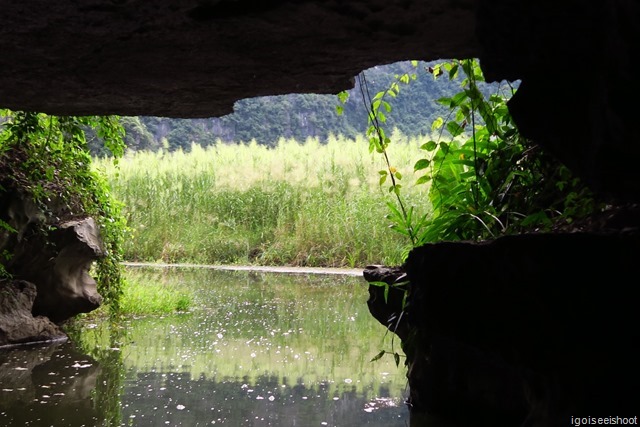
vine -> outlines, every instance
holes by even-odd
[[[364,71],[358,78],[360,91],[368,113],[369,126],[367,132],[371,152],[375,151],[383,156],[387,169],[379,171],[381,186],[390,178],[389,193],[394,194],[396,203],[388,203],[390,228],[408,237],[411,247],[444,240],[481,240],[509,234],[536,231],[549,231],[587,216],[599,207],[592,194],[567,168],[520,134],[508,110],[507,102],[516,91],[516,87],[508,82],[500,84],[494,92],[486,83],[478,61],[474,59],[446,61],[425,69],[436,80],[445,75],[451,80],[460,81],[460,91],[452,96],[438,99],[449,111],[447,118],[439,117],[433,121],[431,128],[438,136],[419,146],[426,155],[415,163],[413,172],[417,174],[415,185],[426,185],[431,205],[431,214],[417,215],[414,207],[407,208],[407,202],[403,199],[399,182],[404,175],[392,165],[386,149],[392,142],[386,135],[383,126],[393,106],[386,100],[397,96],[401,84],[407,85],[417,78],[417,73],[398,75],[388,88],[370,97]],[[348,99],[348,92],[343,92],[337,96],[342,104]]]
[[[45,227],[51,227],[61,219],[88,216],[93,217],[99,225],[106,255],[98,260],[95,267],[98,290],[108,305],[113,316],[119,312],[119,299],[122,292],[121,255],[120,249],[126,230],[126,224],[119,204],[111,195],[105,178],[91,168],[91,161],[85,131],[92,129],[117,160],[124,153],[124,131],[117,116],[54,116],[33,112],[15,112],[8,110],[0,110],[0,114],[3,124],[0,134],[0,168],[2,179],[0,183],[0,195],[12,190],[29,196],[46,216]],[[0,226],[6,232],[15,232],[4,220]],[[4,253],[5,259],[11,255]]]
[[[571,224],[575,220],[584,218],[599,208],[592,194],[567,168],[520,134],[508,110],[507,102],[517,90],[511,83],[502,83],[493,93],[486,84],[478,61],[474,59],[444,61],[425,70],[436,80],[445,74],[451,81],[460,80],[460,91],[452,96],[440,98],[437,102],[449,109],[447,118],[439,117],[432,122],[431,130],[438,135],[418,148],[426,154],[414,164],[415,185],[426,187],[431,205],[431,214],[417,215],[414,207],[407,208],[407,203],[402,196],[400,181],[404,175],[393,167],[386,149],[391,143],[383,128],[387,116],[393,109],[387,98],[397,96],[402,83],[406,85],[417,78],[417,73],[398,75],[388,89],[370,97],[364,71],[358,78],[361,95],[368,112],[368,135],[371,152],[381,153],[387,167],[379,172],[381,186],[390,178],[389,192],[395,196],[395,204],[388,201],[390,228],[406,236],[412,248],[431,242],[462,240],[480,241],[505,235],[536,231],[548,231]],[[399,354],[392,348],[391,352],[383,350],[372,360],[377,360],[385,354],[393,354],[398,365]],[[384,287],[385,302],[391,285],[383,282],[373,282],[369,285]],[[342,104],[348,99],[348,92],[343,92],[337,96]],[[403,314],[410,286],[406,286],[402,306]],[[402,314],[395,321],[397,326]],[[338,105],[339,115],[343,109]],[[411,62],[416,69],[417,62]]]

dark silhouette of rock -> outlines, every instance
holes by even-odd
[[[405,274],[408,280],[409,303],[402,314],[404,321],[402,344],[407,360],[412,421],[430,413],[473,426],[562,426],[568,424],[571,416],[605,417],[616,414],[622,417],[633,417],[640,401],[639,332],[640,316],[636,286],[628,280],[635,275],[637,255],[640,251],[640,236],[636,234],[557,233],[510,236],[482,243],[446,242],[426,245],[412,250],[405,265],[394,273]],[[387,309],[396,313],[400,307],[396,306]]]
[[[435,0],[416,2],[401,0],[355,0],[347,2],[299,0],[248,1],[160,0],[153,2],[94,0],[78,3],[37,1],[26,4],[14,1],[3,6],[3,23],[0,33],[0,107],[65,115],[107,114],[161,116],[188,118],[221,116],[232,112],[233,102],[245,98],[292,93],[335,93],[353,87],[353,77],[366,68],[403,60],[431,60],[478,57],[488,81],[521,80],[520,89],[509,106],[522,133],[540,143],[598,191],[610,197],[637,202],[640,197],[640,178],[636,164],[636,114],[627,101],[640,98],[640,87],[635,76],[640,60],[640,4],[634,0],[609,1],[515,2],[507,0]]]
[[[405,319],[403,317],[404,312],[405,294],[408,290],[408,284],[406,272],[400,267],[389,267],[378,265],[371,265],[366,267],[363,273],[364,278],[370,283],[374,282],[378,285],[369,285],[369,297],[367,304],[370,312],[378,321],[404,340],[408,338],[408,333]],[[388,286],[382,286],[383,283]]]

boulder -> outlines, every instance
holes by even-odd
[[[81,313],[89,312],[100,306],[102,298],[97,291],[96,283],[89,273],[93,262],[104,255],[98,227],[93,218],[88,217],[61,219],[54,222],[50,219],[46,221],[42,210],[38,209],[29,198],[13,196],[6,204],[6,212],[0,212],[15,232],[4,232],[0,237],[0,250],[6,251],[12,255],[5,263],[6,270],[16,279],[28,281],[35,284],[37,291],[33,305],[33,314],[37,316],[46,316],[54,322],[59,323]]]
[[[22,280],[2,280],[0,284],[0,347],[39,342],[64,340],[68,337],[60,328],[45,316],[35,316],[31,313],[36,295],[36,286],[32,283]]]

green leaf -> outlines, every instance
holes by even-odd
[[[445,142],[442,142],[438,145],[440,146],[440,150],[445,154],[448,154],[450,149],[449,144]]]
[[[472,160],[467,160],[463,158],[459,158],[461,159],[456,159],[452,160],[452,163],[455,164],[460,164],[468,166],[473,168],[475,166],[475,162]],[[470,172],[470,176],[474,176],[476,172],[472,171]]]
[[[448,132],[454,137],[458,136],[463,132],[463,128],[457,122],[451,121],[447,123],[446,127]]]
[[[450,68],[449,73],[449,79],[452,80],[456,77],[459,65],[456,63]]]
[[[450,108],[452,107],[452,102],[451,98],[447,97],[442,97],[438,99],[437,98],[436,102]]]
[[[344,107],[340,105],[335,106],[337,115],[341,116],[344,112]]]
[[[386,173],[385,175],[380,176],[379,183],[380,187],[381,186],[386,182],[387,177]]]
[[[410,233],[408,232],[404,226],[401,226],[397,224],[392,224],[389,228],[403,235],[410,237]]]
[[[431,176],[429,175],[423,175],[417,179],[415,185],[419,185],[424,184],[430,181],[431,180]]]
[[[371,359],[370,362],[374,362],[379,360],[383,357],[386,352],[385,350],[381,350],[378,354]]]
[[[420,149],[428,151],[432,151],[436,149],[437,145],[437,144],[435,141],[431,140],[426,143],[422,144],[420,147]]]
[[[390,211],[394,214],[396,221],[398,221],[402,222],[404,217],[403,216],[393,203],[389,202],[386,203],[386,204]]]
[[[451,98],[451,103],[450,107],[452,108],[457,107],[465,100],[467,99],[468,95],[466,91],[464,91],[458,93]]]
[[[375,281],[373,282],[367,282],[372,286],[376,286],[380,288],[385,288],[383,287],[388,286],[390,285],[386,282]]]
[[[444,121],[442,117],[439,117],[433,121],[431,128],[432,130],[436,130],[442,127],[444,123]]]
[[[430,160],[426,159],[421,159],[417,161],[414,166],[414,171],[416,171],[424,169],[428,167],[430,163]]]
[[[378,281],[371,281],[373,282],[368,282],[368,284],[373,286],[380,287],[384,287],[389,286],[386,282]]]
[[[337,95],[340,102],[345,103],[346,103],[349,97],[349,92],[347,91],[342,91],[337,94]]]

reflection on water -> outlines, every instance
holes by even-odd
[[[191,312],[167,316],[130,319],[113,329],[106,324],[88,324],[72,344],[0,352],[0,425],[61,426],[101,425],[166,426],[404,426],[409,424],[408,411],[403,401],[407,391],[405,369],[396,367],[391,357],[369,362],[383,348],[391,348],[390,336],[384,340],[385,330],[368,312],[366,283],[360,277],[320,276],[199,270],[130,270],[128,274],[146,276],[193,293],[195,302]],[[77,346],[87,354],[78,353]]]
[[[91,395],[96,386],[96,381],[100,370],[94,359],[75,350],[70,342],[40,346],[26,347],[0,351],[0,426],[85,426],[101,425],[97,422],[102,419],[92,404]]]

